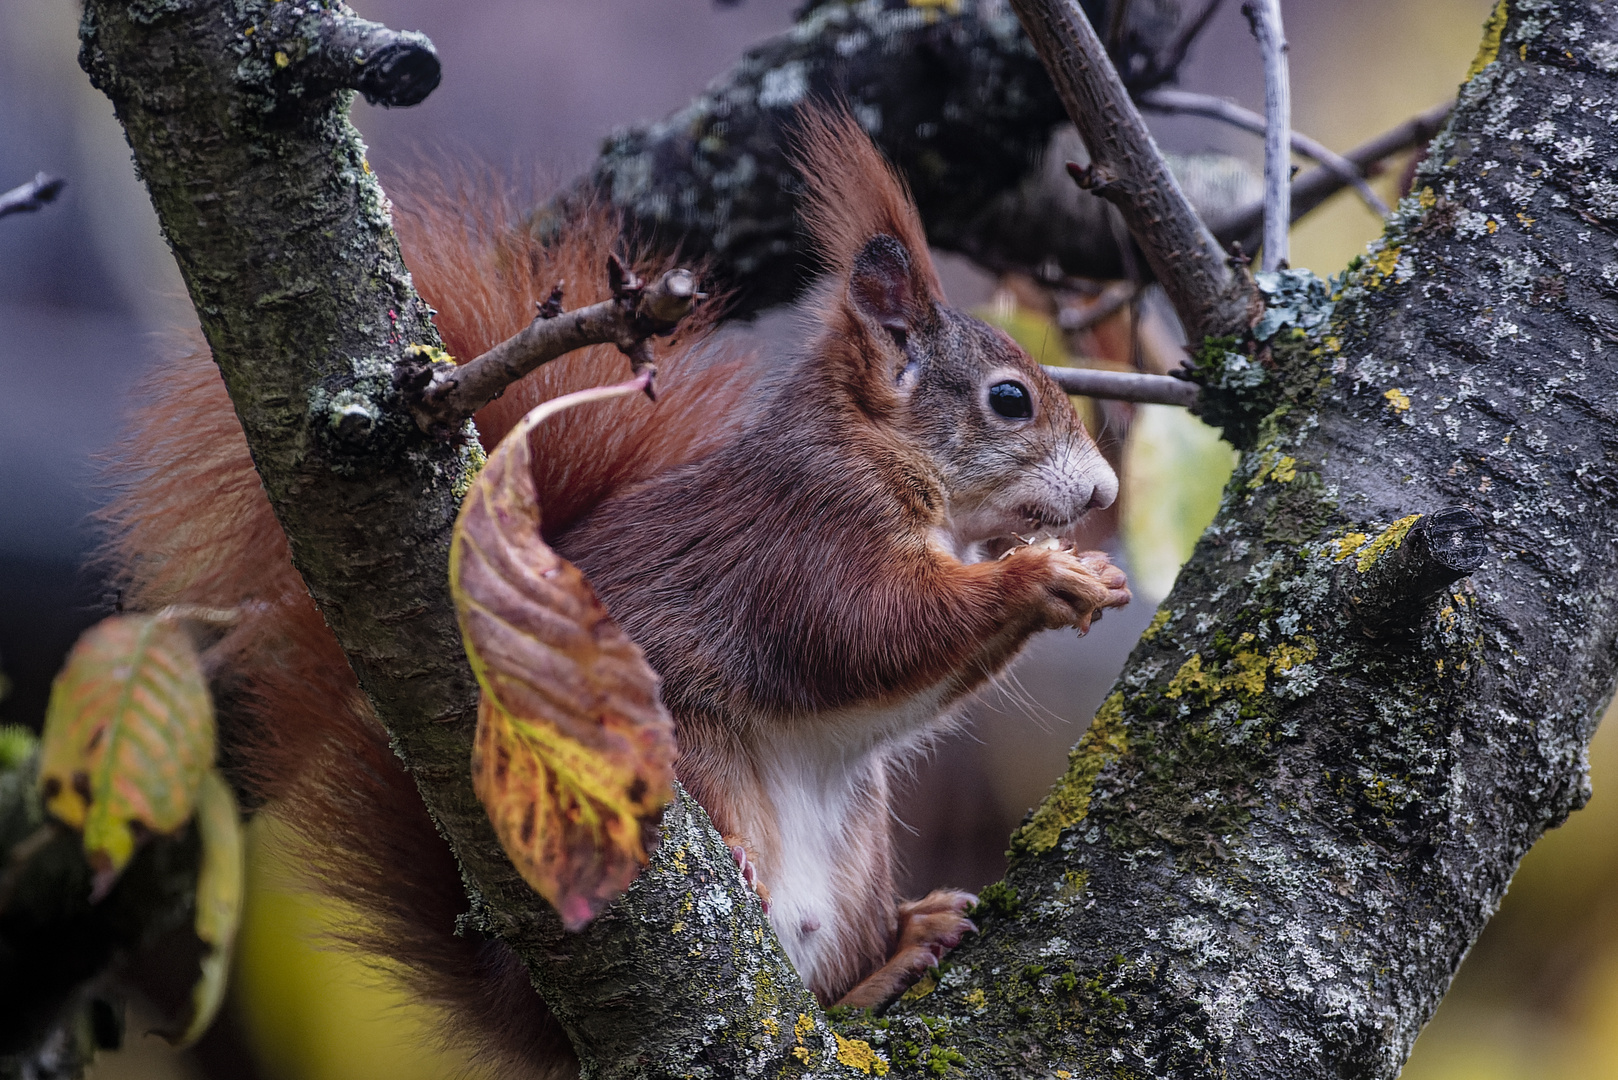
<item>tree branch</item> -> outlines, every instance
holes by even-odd
[[[0,217],[17,213],[37,211],[54,200],[66,186],[66,180],[39,172],[33,180],[0,194]]]
[[[1425,145],[1442,127],[1454,108],[1454,102],[1444,102],[1343,154],[1343,158],[1362,172],[1376,163],[1413,147]],[[1238,243],[1251,251],[1260,243],[1264,216],[1264,202],[1257,200],[1225,214],[1210,216],[1210,228],[1223,244]],[[1320,205],[1344,186],[1341,176],[1332,169],[1318,168],[1298,177],[1292,182],[1291,199],[1292,221],[1297,220]]]
[[[396,368],[396,378],[408,397],[413,415],[423,431],[443,435],[456,431],[479,409],[537,367],[575,350],[597,344],[614,344],[630,358],[634,372],[657,372],[648,344],[650,337],[672,333],[704,294],[699,293],[695,276],[685,269],[670,270],[649,287],[614,256],[609,256],[608,271],[615,297],[565,314],[561,308],[563,286],[558,283],[546,301],[536,304],[537,314],[528,327],[458,368],[419,352]],[[647,382],[646,393],[655,398],[654,384]]]
[[[1232,270],[1215,240],[1201,222],[1164,161],[1083,11],[1071,0],[1012,0],[1012,5],[1039,52],[1091,156],[1091,163],[1074,174],[1081,184],[1116,206],[1193,340],[1245,330],[1258,302],[1249,282]]]
[[[1292,217],[1290,205],[1291,165],[1287,135],[1290,131],[1290,80],[1279,0],[1250,0],[1242,7],[1262,54],[1265,85],[1265,210],[1262,267],[1270,271],[1286,267],[1289,261],[1289,234]]]
[[[1263,117],[1226,99],[1212,95],[1163,88],[1146,92],[1135,99],[1140,105],[1155,112],[1196,115],[1218,120],[1243,130],[1262,135],[1266,133],[1266,122]],[[1290,133],[1290,150],[1330,169],[1347,184],[1353,187],[1368,207],[1380,217],[1385,217],[1390,209],[1371,188],[1353,163],[1312,138],[1295,130]]]
[[[716,282],[734,297],[732,309],[743,315],[797,296],[817,272],[794,217],[801,184],[786,154],[797,108],[810,100],[845,100],[888,158],[905,173],[934,246],[967,254],[987,266],[1042,275],[1053,262],[1066,274],[1102,279],[1122,276],[1119,250],[1108,223],[1108,208],[1076,193],[1060,169],[1045,192],[1044,160],[1065,112],[1035,52],[1009,9],[993,0],[964,0],[944,5],[822,3],[806,5],[793,29],[752,49],[691,102],[666,118],[615,132],[587,177],[536,216],[537,227],[578,199],[608,203],[623,213],[638,235],[664,254],[702,260]],[[1163,73],[1161,58],[1185,27],[1180,0],[1130,5],[1118,63],[1122,71]],[[1204,187],[1206,212],[1227,211],[1240,203],[1219,178]],[[1110,21],[1107,0],[1082,0],[1094,18]],[[1225,158],[1224,173],[1236,174],[1243,166]]]
[[[1104,399],[1191,407],[1198,399],[1201,390],[1195,383],[1170,376],[1089,368],[1065,367],[1046,365],[1044,369],[1066,393]]]

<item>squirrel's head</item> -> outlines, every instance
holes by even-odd
[[[901,182],[848,112],[814,110],[803,116],[799,164],[810,188],[804,218],[831,273],[821,299],[821,356],[856,406],[896,435],[943,491],[949,539],[960,553],[990,554],[1014,538],[1069,534],[1088,510],[1111,505],[1119,484],[1062,390],[1006,333],[946,305],[913,202]]]

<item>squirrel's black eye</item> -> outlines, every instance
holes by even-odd
[[[1025,385],[1015,380],[1006,380],[992,385],[989,389],[989,403],[994,412],[1003,417],[1010,419],[1025,419],[1033,417],[1033,401],[1031,393]]]

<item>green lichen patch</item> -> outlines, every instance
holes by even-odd
[[[1012,836],[1009,855],[1013,858],[1048,851],[1056,845],[1063,831],[1084,820],[1090,801],[1092,786],[1104,767],[1128,750],[1128,738],[1123,717],[1123,693],[1115,692],[1102,705],[1084,736],[1071,753],[1067,770],[1044,800]]]
[[[1194,412],[1208,423],[1221,428],[1225,440],[1246,451],[1267,442],[1264,422],[1278,411],[1285,413],[1311,400],[1320,380],[1321,340],[1327,337],[1336,311],[1336,287],[1305,270],[1255,274],[1266,309],[1247,337],[1207,338],[1191,358],[1190,377],[1204,388]]]
[[[975,918],[990,913],[1007,917],[1016,915],[1022,906],[1020,897],[1016,888],[1006,881],[999,881],[990,884],[979,891],[979,902],[971,914]]]
[[[1185,698],[1207,705],[1230,695],[1249,701],[1256,700],[1266,691],[1271,674],[1284,674],[1314,659],[1318,651],[1315,639],[1305,635],[1263,651],[1252,646],[1255,635],[1248,631],[1242,635],[1221,666],[1205,668],[1201,653],[1195,653],[1180,667],[1163,693],[1163,697],[1170,700]]]

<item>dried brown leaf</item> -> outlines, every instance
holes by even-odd
[[[530,433],[546,418],[574,404],[642,390],[644,379],[564,396],[532,410],[494,450],[463,504],[453,535],[451,583],[467,653],[483,691],[472,766],[474,786],[506,851],[524,878],[556,907],[569,930],[585,925],[630,884],[646,861],[650,832],[672,795],[673,725],[658,697],[658,679],[637,647],[611,618],[580,571],[544,544],[531,468]]]

